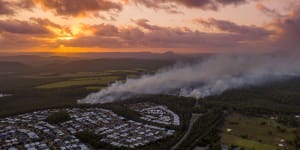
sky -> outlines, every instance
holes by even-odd
[[[0,0],[0,53],[39,52],[67,53],[82,52],[137,52],[141,51],[160,52],[172,51],[178,53],[205,53],[254,52],[287,51],[299,50],[300,28],[300,4],[299,0]]]

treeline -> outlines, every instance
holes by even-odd
[[[218,108],[216,108],[207,113],[199,118],[194,124],[192,128],[192,130],[190,134],[183,142],[178,148],[179,149],[189,150],[199,145],[200,146],[204,146],[208,145],[213,146],[217,144],[215,143],[218,143],[220,139],[219,134],[219,129],[218,129],[223,123],[224,119],[224,115],[222,109]],[[215,146],[219,148],[219,145]]]
[[[91,131],[85,130],[87,131],[78,132],[75,136],[82,142],[88,145],[93,149],[102,149],[117,150],[121,148],[114,147],[109,144],[105,143],[100,141],[102,137],[97,135]],[[127,148],[123,148],[121,149],[127,150]]]
[[[201,101],[208,107],[220,106],[226,109],[231,109],[233,110],[251,114],[259,113],[264,114],[282,113],[289,114],[295,114],[300,113],[300,107],[299,103],[300,95],[300,77],[295,79],[288,80],[272,83],[270,83],[263,86],[252,86],[246,87],[239,89],[235,89],[227,91],[220,95],[212,96],[206,98]]]
[[[193,98],[182,97],[169,95],[144,95],[139,97],[138,97],[126,100],[126,101],[114,103],[115,104],[121,103],[123,104],[127,104],[143,102],[151,102],[159,105],[163,105],[168,106],[168,108],[178,114],[180,118],[181,123],[180,127],[176,128],[178,130],[185,130],[188,128],[190,117],[191,119],[191,115],[194,109],[193,109],[196,102],[197,101]]]
[[[148,70],[156,70],[160,68],[172,65],[176,62],[175,60],[157,59],[147,59],[125,58],[105,58],[101,59],[95,59],[67,60],[69,59],[61,60],[52,60],[46,62],[42,60],[37,60],[34,62],[27,62],[26,64],[21,61],[16,60],[12,61],[0,61],[0,68],[1,68],[0,72],[24,73],[38,73],[45,72],[60,73],[83,72],[97,72],[107,70],[123,70],[137,68],[144,68]]]
[[[57,124],[71,120],[71,118],[68,112],[64,111],[58,111],[60,112],[56,112],[49,114],[49,115],[46,119],[45,121],[51,124]]]
[[[11,115],[35,110],[51,108],[56,107],[72,106],[76,106],[78,105],[76,101],[81,98],[85,97],[90,91],[86,89],[82,88],[76,88],[70,87],[72,88],[54,89],[49,90],[29,89],[25,89],[21,91],[18,91],[18,93],[11,93],[14,95],[2,98],[1,97],[0,104],[0,117],[3,116]]]

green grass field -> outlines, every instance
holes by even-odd
[[[108,70],[104,72],[107,73],[124,73],[128,74],[133,73],[131,74],[137,73],[141,70],[137,69],[133,69],[131,70]]]
[[[132,68],[134,69],[120,70],[106,70],[102,72],[84,72],[66,73],[42,73],[30,75],[25,75],[24,78],[36,79],[59,78],[74,78],[93,77],[101,77],[119,75],[126,75],[129,77],[136,77],[140,74],[146,72],[146,70],[145,69],[137,68]],[[2,74],[6,74],[4,73],[0,73],[0,75]]]
[[[63,74],[53,73],[44,73],[32,75],[28,75],[24,76],[24,78],[33,79],[54,79],[57,81],[48,83],[35,86],[36,89],[54,89],[58,88],[79,87],[84,87],[88,90],[99,90],[111,83],[118,80],[123,80],[127,78],[137,78],[146,70],[137,68],[132,68],[134,69],[126,70],[108,70],[101,72],[89,72],[67,73]]]
[[[272,145],[266,144],[265,144],[252,140],[244,139],[240,137],[234,135],[228,134],[222,134],[222,142],[228,144],[232,144],[240,146],[246,149],[247,149],[251,150],[249,149],[262,150],[275,150],[276,148],[277,147]]]
[[[106,85],[117,80],[118,80],[122,79],[118,76],[108,76],[104,77],[94,77],[82,78],[78,78],[70,80],[57,82],[47,84],[38,86],[35,88],[42,89],[47,89],[64,88],[77,86],[81,86],[98,85]]]
[[[279,147],[278,148],[278,144],[283,144],[287,146],[291,149],[295,149],[295,146],[290,144],[295,140],[296,136],[294,132],[295,129],[286,127],[286,126],[280,124],[275,121],[268,118],[249,117],[236,114],[234,114],[227,117],[223,128],[222,137],[222,143],[229,145],[236,145],[245,148],[246,150],[250,150],[254,148],[256,150],[267,150],[284,149]],[[227,129],[232,129],[232,131],[228,132]],[[281,141],[283,138],[284,142]]]
[[[108,76],[112,75],[112,73],[104,72],[78,72],[74,73],[65,73],[61,74],[57,73],[43,73],[32,75],[27,75],[23,77],[27,78],[31,78],[36,79],[41,78],[39,79],[56,78],[73,78],[88,77],[92,77],[99,76],[97,77],[104,76]]]
[[[104,86],[89,86],[85,87],[85,89],[94,91],[95,90],[100,90],[104,88]]]

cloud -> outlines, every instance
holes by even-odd
[[[36,23],[24,21],[16,20],[0,20],[0,31],[5,32],[19,34],[37,34],[35,35],[42,34],[49,34],[50,32],[49,30],[42,26]]]
[[[32,48],[32,47],[39,46],[45,44],[45,41],[35,38],[34,38],[31,36],[26,35],[22,34],[15,34],[4,32],[5,33],[0,33],[0,43],[1,47],[0,51],[3,51],[7,52],[10,50],[14,50],[19,51]]]
[[[168,11],[171,12],[175,10],[177,10],[177,5],[181,5],[190,8],[197,8],[205,10],[218,10],[218,8],[223,6],[230,5],[237,5],[247,3],[247,0],[128,0],[135,3],[143,5],[149,8],[158,9],[163,9]]]
[[[267,7],[263,4],[262,3],[258,3],[256,6],[256,8],[268,16],[275,18],[279,18],[284,16],[282,15],[275,9],[271,9]]]
[[[192,7],[206,9],[213,9],[215,10],[222,5],[236,5],[244,3],[246,3],[246,0],[176,0],[177,2],[182,4],[188,7]]]
[[[14,15],[18,12],[16,11],[25,10],[29,10],[34,6],[34,2],[33,4],[32,0],[26,0],[10,1],[0,0],[0,16],[3,15],[9,16]]]
[[[32,21],[33,21],[42,26],[51,26],[57,28],[62,28],[62,26],[53,22],[52,22],[49,20],[45,18],[35,18],[33,17],[29,19]]]
[[[0,15],[10,15],[14,14],[14,12],[9,3],[5,1],[1,0],[0,1]]]
[[[166,27],[154,25],[150,24],[148,20],[144,19],[132,20],[138,27],[124,27],[120,28],[116,26],[108,24],[103,24],[91,26],[85,28],[91,30],[95,33],[92,35],[82,35],[75,39],[68,41],[59,41],[59,43],[66,46],[75,47],[90,47],[113,48],[174,48],[178,49],[179,48],[189,50],[210,50],[217,51],[236,50],[242,47],[249,47],[252,43],[256,46],[258,45],[257,41],[260,39],[267,38],[268,34],[257,33],[265,31],[259,28],[253,27],[243,27],[242,29],[236,24],[237,30],[233,32],[211,33],[201,32],[196,30],[192,30],[186,27]],[[245,34],[244,30],[247,30],[247,34]]]
[[[228,21],[224,20],[219,20],[212,18],[211,18],[207,20],[199,19],[194,19],[194,21],[198,23],[207,27],[213,27],[226,32],[237,34],[244,35],[250,38],[259,40],[263,38],[267,38],[274,33],[262,27],[258,27],[253,25],[248,26],[246,25],[239,25],[233,22]]]
[[[119,34],[119,30],[116,26],[108,24],[99,24],[101,25],[96,25],[92,27],[95,29],[95,34],[101,36],[105,36],[110,37],[115,36]]]
[[[84,16],[90,13],[92,14],[95,13],[97,14],[100,11],[111,11],[109,10],[121,11],[122,9],[122,4],[120,3],[114,2],[107,0],[83,0],[85,1],[79,0],[20,0],[12,1],[0,0],[0,15],[13,15],[17,14],[21,10],[31,10],[32,8],[41,7],[46,10],[52,10],[56,15],[69,16]]]
[[[59,41],[66,46],[85,47],[114,48],[137,48],[141,49],[146,48],[183,49],[189,51],[208,51],[215,52],[219,51],[223,52],[234,51],[253,51],[257,52],[278,50],[283,51],[295,50],[299,45],[298,39],[300,39],[300,12],[298,8],[296,8],[288,15],[283,15],[279,18],[275,18],[272,22],[261,27],[253,25],[242,25],[229,21],[216,19],[212,18],[205,20],[199,18],[194,20],[195,22],[208,27],[218,29],[218,32],[202,32],[197,30],[193,30],[187,27],[168,27],[155,25],[151,24],[149,20],[145,19],[140,19],[132,20],[136,26],[127,26],[120,27],[109,24],[101,24],[86,27],[86,30],[92,30],[94,34],[92,35],[81,35],[77,38],[69,41]]]
[[[27,21],[14,19],[14,20],[9,19],[5,20],[0,20],[0,42],[1,48],[0,50],[20,50],[29,49],[35,47],[43,47],[47,48],[51,47],[51,46],[56,43],[51,42],[51,39],[56,38],[65,32],[68,32],[68,34],[71,34],[71,30],[70,32],[67,27],[65,30],[65,28],[59,25],[54,23],[47,19],[37,18],[31,18]],[[58,31],[57,33],[52,31],[51,29],[54,29]]]
[[[52,10],[54,11],[56,15],[70,16],[74,16],[87,15],[88,13],[102,11],[107,11],[114,10],[118,11],[122,10],[122,4],[106,0],[58,0],[35,0],[36,3],[40,4],[43,8],[47,9]]]
[[[137,25],[145,29],[152,30],[156,30],[163,29],[161,27],[154,25],[150,25],[148,22],[150,21],[146,19],[139,19],[137,20],[131,20]]]
[[[275,49],[283,50],[282,49],[290,50],[288,49],[295,49],[300,51],[299,38],[300,40],[300,5],[297,5],[291,12],[290,14],[280,18],[276,18],[268,25],[274,28],[278,31],[277,39],[275,40],[278,42],[274,43],[274,48]]]
[[[72,36],[73,34],[69,26],[63,26],[53,22],[47,19],[43,18],[30,18],[30,21],[32,21],[44,28],[50,28],[55,30],[57,32],[52,34],[57,34],[57,36],[68,35],[68,36]]]

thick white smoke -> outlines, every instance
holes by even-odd
[[[280,79],[292,76],[296,76],[300,75],[300,55],[295,54],[291,55],[289,54],[281,55],[275,54],[277,55],[231,55],[213,56],[192,65],[179,66],[175,66],[171,68],[160,71],[154,75],[145,75],[138,79],[128,79],[124,82],[119,81],[114,83],[108,87],[96,93],[92,93],[85,98],[78,101],[80,103],[104,103],[122,100],[139,95],[148,94],[174,93],[175,92],[181,96],[200,98],[221,93],[226,90],[241,87],[247,85],[259,84],[267,81]]]

